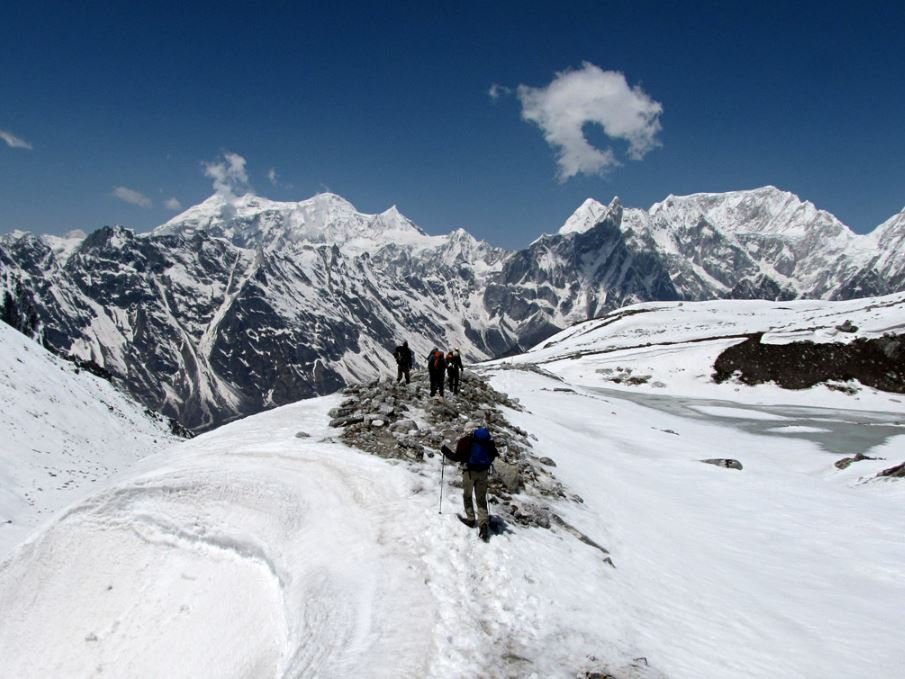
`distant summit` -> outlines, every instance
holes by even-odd
[[[392,239],[413,243],[431,238],[393,206],[379,214],[360,213],[349,201],[334,193],[321,193],[300,202],[278,202],[252,194],[235,197],[217,193],[199,204],[190,208],[153,230],[152,235],[178,235],[190,239],[201,230],[211,236],[225,238],[239,247],[270,249],[297,242],[326,243],[364,247]]]
[[[600,222],[609,219],[621,220],[622,206],[619,198],[614,197],[608,207],[592,198],[586,199],[582,204],[567,220],[559,230],[558,234],[563,235],[586,232]]]

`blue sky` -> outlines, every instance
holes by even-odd
[[[54,3],[4,2],[0,36],[0,233],[19,228],[41,234],[120,223],[144,232],[214,192],[204,164],[219,163],[227,152],[242,156],[250,185],[260,196],[298,201],[324,189],[343,195],[364,212],[379,212],[394,204],[429,233],[445,233],[460,226],[498,246],[519,247],[556,228],[589,196],[605,202],[618,194],[625,205],[645,207],[672,194],[779,186],[832,212],[857,232],[866,232],[905,207],[905,8],[902,2],[834,3],[655,2],[476,3],[262,3]]]

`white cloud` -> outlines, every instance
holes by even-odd
[[[559,73],[547,87],[541,88],[519,85],[517,94],[522,106],[522,117],[527,121],[536,123],[541,129],[547,142],[556,149],[560,182],[579,174],[604,174],[621,164],[611,148],[601,149],[589,144],[582,127],[589,123],[600,125],[608,138],[628,141],[628,156],[637,161],[660,144],[655,137],[661,129],[660,118],[664,107],[650,97],[638,86],[630,88],[622,72],[606,71],[585,61],[581,69]]]
[[[509,87],[495,83],[493,83],[489,89],[488,94],[492,100],[497,101],[500,97],[509,95],[512,93],[512,89]]]
[[[0,140],[4,141],[10,148],[19,148],[31,150],[32,146],[29,142],[5,130],[0,129]]]
[[[141,207],[148,208],[152,206],[152,201],[146,196],[140,192],[123,186],[118,186],[113,189],[112,194],[115,197],[127,203]]]
[[[174,197],[171,197],[164,202],[164,206],[169,210],[178,211],[182,209],[182,205],[180,201]]]
[[[278,186],[279,182],[278,179],[278,175],[274,167],[268,170],[267,176],[272,185]]]
[[[213,179],[213,187],[216,193],[229,197],[234,197],[251,191],[245,166],[246,162],[245,158],[238,154],[227,151],[223,155],[223,160],[203,163],[205,175]]]

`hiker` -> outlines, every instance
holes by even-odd
[[[397,376],[396,383],[400,382],[404,376],[406,385],[410,383],[410,373],[414,358],[412,350],[410,349],[407,340],[403,344],[396,347],[394,351],[394,355],[397,365]]]
[[[462,464],[463,476],[463,500],[465,515],[463,522],[473,528],[475,524],[475,511],[472,499],[473,494],[477,504],[477,523],[479,527],[479,537],[485,541],[489,539],[489,519],[487,497],[489,470],[498,452],[489,430],[485,427],[480,427],[459,439],[454,453],[447,448],[442,450],[445,456]]]
[[[454,395],[459,393],[460,374],[463,368],[461,358],[457,349],[446,354],[447,372],[450,390]]]
[[[439,391],[440,397],[444,397],[444,389],[446,362],[444,353],[434,346],[428,357],[428,369],[430,380],[430,396],[434,396],[437,391]]]

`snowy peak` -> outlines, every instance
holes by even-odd
[[[423,231],[408,219],[394,206],[377,215],[360,213],[349,201],[333,193],[320,193],[306,200],[297,202],[278,202],[252,194],[236,197],[216,194],[199,204],[188,209],[154,230],[153,235],[179,235],[189,239],[202,230],[213,236],[225,238],[241,247],[277,249],[288,243],[336,244],[341,246],[354,243],[360,246],[390,240],[416,241],[426,237]]]
[[[875,265],[878,272],[888,277],[900,279],[905,278],[905,208],[902,211],[879,226],[867,237],[875,242],[879,255]]]
[[[905,235],[905,207],[903,210],[878,226],[871,235],[876,239],[878,243],[885,243],[890,239],[898,239]]]
[[[822,237],[849,241],[855,236],[849,229],[831,214],[817,208],[810,201],[803,201],[795,194],[770,186],[752,190],[721,193],[702,193],[685,196],[669,195],[665,201],[654,204],[650,210],[651,215],[676,224],[691,225],[703,218],[724,233],[772,235],[794,238],[806,238],[819,231]]]
[[[586,232],[601,222],[609,218],[614,218],[617,222],[621,220],[622,210],[621,202],[618,197],[614,197],[608,207],[591,198],[586,199],[582,205],[570,216],[559,230],[558,234],[563,235]]]

